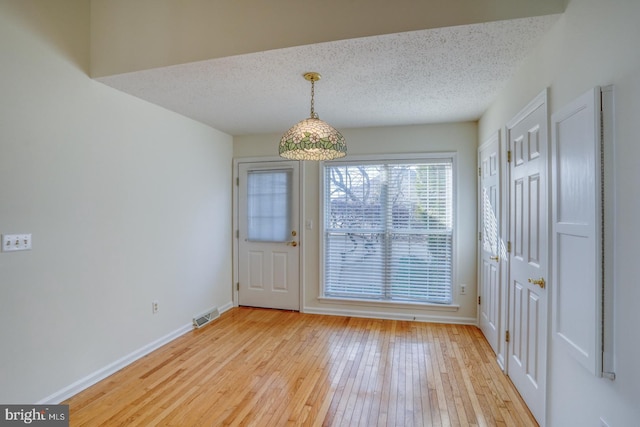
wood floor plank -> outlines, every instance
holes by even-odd
[[[500,370],[490,347],[478,329],[473,326],[301,314],[294,312],[248,308],[231,309],[207,327],[186,334],[64,402],[70,405],[70,426],[350,426],[536,426],[534,419],[508,378]]]

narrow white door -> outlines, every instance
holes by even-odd
[[[238,167],[238,226],[238,301],[239,305],[294,310],[299,310],[300,281],[299,272],[299,162],[265,162],[263,163],[240,163]]]
[[[558,347],[566,350],[595,375],[600,375],[602,371],[602,259],[602,199],[600,121],[601,91],[599,87],[589,91],[552,115],[552,145],[553,211],[552,242],[554,291],[553,296],[553,330]]]
[[[548,233],[548,183],[547,179],[548,145],[548,117],[545,91],[527,106],[507,127],[507,137],[512,155],[510,179],[510,239],[512,248],[510,263],[509,288],[509,335],[507,372],[538,422],[543,426],[545,415],[547,329]]]
[[[499,135],[497,134],[480,147],[478,155],[479,163],[479,226],[480,232],[479,317],[479,326],[495,353],[499,353],[499,330],[501,295],[500,290],[500,263],[501,259],[499,230],[500,224],[500,170]]]

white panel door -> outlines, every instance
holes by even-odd
[[[240,163],[238,167],[238,227],[238,305],[281,309],[298,310],[300,306],[299,241],[299,162],[265,162],[263,163]]]
[[[495,353],[499,352],[499,328],[501,306],[500,277],[500,262],[502,254],[500,250],[500,165],[499,134],[495,134],[491,139],[481,146],[478,153],[479,165],[479,186],[480,240],[479,263],[480,267],[479,282],[479,326]]]
[[[552,239],[554,295],[553,312],[553,331],[559,345],[571,354],[594,375],[600,375],[602,370],[602,331],[601,298],[602,294],[601,175],[600,114],[600,88],[594,88],[552,115],[552,130],[553,228]]]
[[[510,179],[510,240],[512,245],[509,280],[509,335],[507,373],[538,421],[543,426],[545,415],[547,327],[548,234],[547,173],[548,139],[546,90],[527,106],[507,127],[507,137],[512,155]]]

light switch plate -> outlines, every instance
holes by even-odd
[[[2,234],[2,252],[17,251],[23,251],[32,249],[32,234]]]

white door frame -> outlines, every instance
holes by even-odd
[[[234,308],[239,306],[239,294],[238,290],[239,280],[239,240],[238,236],[239,226],[239,199],[238,195],[239,191],[239,165],[242,163],[263,163],[267,165],[270,163],[288,161],[280,157],[272,156],[266,157],[242,157],[233,159],[233,181],[232,204],[233,208],[232,221],[233,230],[232,247],[233,260],[232,285],[232,299]],[[299,247],[300,252],[299,261],[299,275],[298,282],[300,287],[299,292],[299,312],[304,312],[304,275],[305,237],[305,227],[299,226]],[[304,161],[299,162],[299,171],[300,177],[299,190],[298,223],[303,224],[302,218],[304,217],[304,176],[305,172]]]

